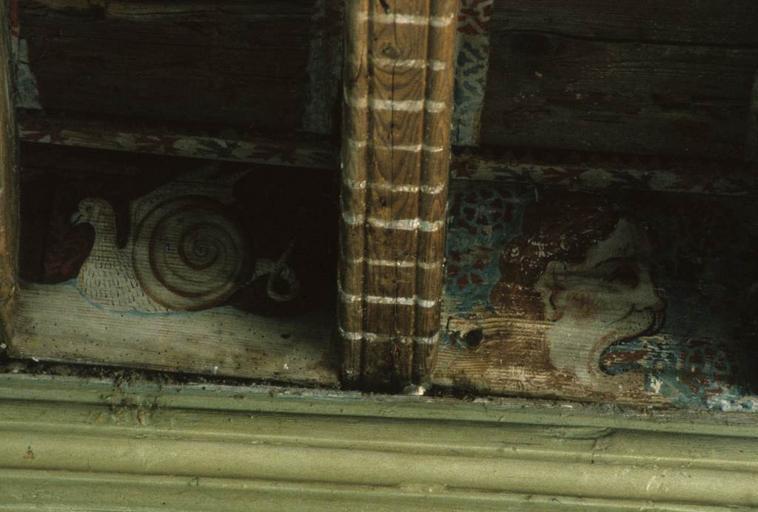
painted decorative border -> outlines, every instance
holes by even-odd
[[[552,151],[490,151],[470,150],[453,155],[451,166],[453,179],[499,181],[578,190],[633,190],[737,196],[758,194],[758,179],[754,164],[683,159]],[[272,140],[257,136],[220,137],[211,133],[195,133],[158,126],[116,125],[83,120],[59,119],[34,115],[20,115],[19,120],[19,137],[25,142],[138,153],[277,165],[336,171],[339,167],[338,150],[327,141],[315,139],[290,141]]]
[[[489,66],[490,38],[489,29],[495,0],[462,0],[458,22],[458,50],[456,60],[456,77],[454,93],[455,103],[452,134],[453,144],[461,146],[477,146],[479,142],[481,112],[483,107]]]

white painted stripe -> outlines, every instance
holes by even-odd
[[[376,266],[398,268],[415,268],[417,267],[426,270],[435,270],[441,268],[443,264],[442,260],[435,262],[429,262],[406,260],[386,260],[361,257],[362,258],[346,258],[347,263],[357,265],[367,264],[371,266]]]
[[[429,337],[413,336],[396,336],[367,332],[353,332],[347,331],[340,327],[339,330],[340,336],[351,341],[357,341],[364,340],[370,342],[385,341],[383,340],[391,341],[395,340],[402,341],[412,341],[419,344],[432,345],[437,344],[439,340],[439,333]]]
[[[372,227],[405,231],[414,231],[418,230],[424,232],[436,232],[444,227],[444,221],[440,220],[431,222],[419,218],[409,219],[399,219],[387,220],[371,217],[367,217],[364,215],[351,214],[348,212],[343,212],[342,216],[344,221],[350,225],[358,225],[367,224]]]
[[[367,141],[361,141],[350,139],[349,144],[350,148],[358,150],[364,149],[370,146],[374,149],[392,151],[414,152],[415,153],[423,151],[430,153],[439,153],[445,151],[446,148],[442,146],[433,146],[425,144],[405,145],[390,145],[371,143]]]
[[[430,300],[421,298],[417,296],[407,297],[382,296],[368,295],[360,295],[350,294],[346,292],[339,286],[339,292],[343,302],[350,303],[356,303],[365,302],[371,304],[391,305],[410,306],[418,306],[424,308],[431,308],[436,307],[439,302],[438,300]]]
[[[444,192],[446,189],[446,184],[432,185],[397,185],[385,183],[369,183],[365,180],[357,181],[345,177],[343,180],[344,185],[353,190],[365,190],[369,188],[376,190],[405,193],[422,193],[432,195],[436,195]]]
[[[429,60],[419,59],[394,59],[383,57],[372,57],[371,60],[372,63],[381,67],[405,68],[410,69],[421,69],[428,68],[434,71],[442,71],[446,69],[447,65],[444,61],[433,59]]]
[[[425,16],[394,13],[382,14],[371,14],[367,12],[360,12],[357,17],[358,21],[363,22],[370,20],[375,23],[408,25],[430,25],[436,28],[443,28],[449,26],[457,18],[456,14],[451,14],[447,16]]]
[[[388,111],[415,112],[419,112],[425,109],[428,113],[439,113],[444,111],[447,107],[447,103],[442,101],[422,100],[388,100],[364,97],[352,97],[345,95],[345,100],[348,105],[354,108]]]

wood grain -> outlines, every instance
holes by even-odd
[[[12,357],[91,364],[107,364],[176,372],[231,376],[315,385],[336,386],[338,374],[332,360],[328,341],[332,327],[333,314],[324,310],[285,319],[246,314],[230,306],[194,313],[162,315],[111,312],[94,306],[73,286],[68,284],[56,285],[24,284],[18,314],[18,328],[9,352]]]
[[[210,123],[284,133],[300,129],[306,82],[313,0],[250,2],[231,0],[220,2],[201,2],[193,0],[158,2],[109,1],[96,3],[62,0],[21,1],[21,36],[28,41],[30,65],[38,81],[41,105],[44,109],[158,120]]]
[[[548,25],[554,33],[572,34],[578,37],[611,40],[623,40],[650,43],[677,43],[732,46],[758,46],[758,33],[755,29],[755,21],[758,16],[758,4],[750,0],[732,0],[727,8],[721,0],[671,0],[664,2],[653,0],[617,0],[613,2],[602,0],[575,0],[568,2],[557,0],[509,0],[505,2],[496,2],[492,22],[506,30],[544,31]]]
[[[758,66],[758,37],[755,28],[756,5],[749,0],[736,0],[726,9],[718,0],[624,1],[578,0],[573,2],[516,0],[495,3],[488,44],[477,46],[478,57],[466,54],[458,58],[472,60],[471,69],[487,66],[489,48],[490,72],[482,118],[482,143],[489,144],[684,156],[729,157],[745,154],[745,123],[753,74]],[[335,56],[333,26],[314,16],[314,1],[241,2],[228,0],[214,4],[185,0],[170,3],[117,1],[104,3],[63,0],[34,0],[22,3],[22,38],[28,42],[31,69],[37,79],[44,109],[251,127],[270,133],[292,132],[301,129],[329,133],[337,83],[333,71]],[[473,122],[458,127],[469,134],[457,141],[468,144],[476,142],[476,114],[461,92],[468,85],[459,80],[458,113]]]
[[[339,94],[342,68],[344,5],[344,0],[316,0],[311,27],[311,39],[308,63],[308,85],[302,123],[302,129],[307,132],[328,135],[335,133],[338,129],[340,99]]]
[[[452,156],[451,166],[454,179],[501,181],[575,190],[611,191],[617,189],[719,195],[758,195],[758,183],[755,166],[735,160],[651,156],[558,150],[543,150],[486,148],[477,150],[460,151]],[[160,155],[333,171],[339,168],[339,150],[327,138],[319,137],[274,140],[241,130],[210,130],[179,124],[116,121],[85,117],[63,117],[32,115],[23,112],[17,116],[19,137],[23,142],[36,144],[28,150],[39,154],[41,146],[50,146],[99,149],[129,153]],[[758,130],[758,121],[748,131],[748,139],[758,146],[758,136],[751,138]],[[754,104],[758,106],[758,92],[754,97]]]
[[[414,2],[369,0],[349,3],[345,71],[345,111],[342,152],[342,258],[340,266],[340,329],[344,344],[343,374],[348,383],[396,387],[426,380],[433,361],[440,323],[439,306],[441,295],[445,212],[447,192],[457,1]]]
[[[572,151],[489,148],[485,150],[459,152],[452,160],[453,180],[496,181],[527,185],[536,188],[562,189],[574,191],[588,191],[612,193],[620,190],[696,194],[706,194],[714,196],[758,196],[758,174],[755,164],[736,160],[724,160],[615,154]],[[748,132],[748,138],[751,133],[758,142],[758,131]]]
[[[528,2],[496,2],[491,31],[490,71],[482,123],[482,143],[495,145],[719,158],[743,157],[745,148],[745,123],[754,73],[758,65],[758,43],[755,36],[755,4],[737,1],[734,12],[717,2],[644,2],[640,5],[624,2],[605,3],[589,0],[567,3],[545,0],[535,3]]]
[[[9,4],[4,0],[0,2],[0,76],[0,340],[7,341],[13,336],[14,317],[17,295],[18,227],[19,217],[18,188],[16,162],[16,130],[13,103],[13,76],[11,68],[11,43],[9,25],[6,21],[9,17]]]

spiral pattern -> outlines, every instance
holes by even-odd
[[[138,281],[149,297],[169,310],[188,311],[205,309],[222,304],[249,279],[251,271],[247,240],[239,223],[228,214],[221,203],[203,197],[187,196],[160,204],[146,215],[135,232],[133,252],[134,268]]]

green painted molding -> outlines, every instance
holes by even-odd
[[[365,396],[357,393],[268,387],[168,386],[147,383],[114,385],[111,381],[0,374],[0,510],[112,511],[363,510],[483,510],[702,511],[758,508],[758,421],[750,414],[720,414],[668,411],[625,411],[573,404],[508,400],[461,401],[420,397]]]

